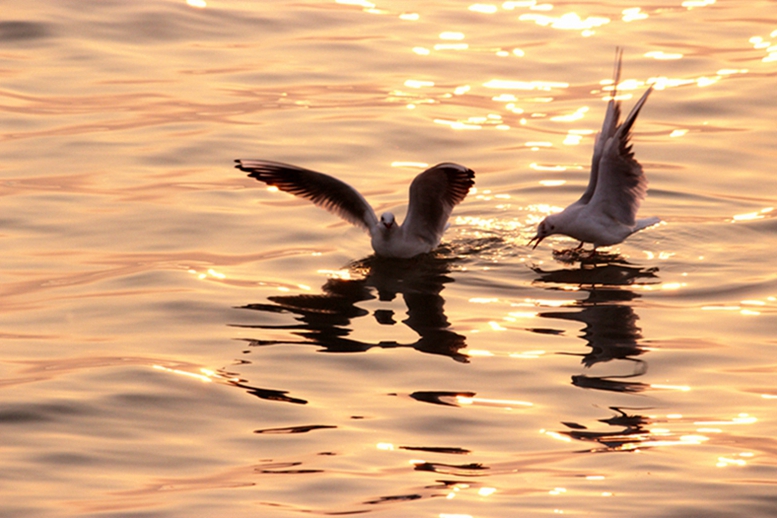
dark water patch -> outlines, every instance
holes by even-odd
[[[462,397],[471,398],[477,395],[473,392],[460,392],[438,391],[418,391],[410,394],[410,397],[418,401],[440,405],[451,406],[461,406],[456,403],[457,398]]]
[[[0,42],[4,42],[8,43],[15,42],[29,42],[32,40],[37,40],[44,39],[50,36],[52,32],[49,25],[41,22],[17,21],[2,21],[0,24]]]
[[[488,474],[487,472],[490,468],[479,463],[474,463],[458,465],[448,464],[442,463],[424,462],[422,463],[416,464],[414,469],[417,471],[427,471],[441,473],[451,474],[459,476],[483,476]]]
[[[410,494],[406,495],[385,496],[372,500],[365,501],[364,504],[369,504],[371,505],[388,503],[400,501],[408,501],[417,500],[423,498],[423,496],[419,494]]]
[[[85,410],[72,405],[64,404],[28,404],[23,406],[17,405],[10,406],[0,410],[0,425],[7,424],[11,425],[18,424],[42,423],[58,421],[63,417],[81,415],[87,414]]]
[[[250,394],[264,400],[289,403],[295,404],[306,405],[308,401],[288,395],[288,391],[272,389],[267,389],[251,386],[246,384],[241,381],[228,381],[226,384],[244,389]]]
[[[400,446],[399,449],[411,451],[420,451],[432,453],[453,454],[459,455],[463,455],[471,453],[471,451],[463,448],[455,447],[422,447],[404,446]]]
[[[51,416],[44,413],[25,409],[8,409],[0,411],[0,424],[28,424],[38,422],[47,422],[53,420]]]
[[[261,474],[303,474],[320,473],[324,470],[312,469],[302,469],[296,467],[302,465],[302,462],[284,462],[282,463],[271,463],[256,468],[255,471]]]
[[[649,384],[638,382],[628,382],[612,377],[594,377],[583,375],[572,376],[572,385],[582,388],[624,393],[637,393],[642,392],[650,388]]]
[[[556,335],[562,335],[566,332],[560,329],[546,328],[532,327],[534,328],[524,328],[528,331],[539,334]]]
[[[36,460],[44,465],[59,466],[71,468],[77,466],[83,466],[96,465],[101,462],[99,458],[92,456],[68,452],[59,452],[38,457]]]
[[[649,410],[644,408],[636,409],[609,407],[617,414],[612,417],[598,420],[599,423],[603,423],[616,429],[608,429],[604,431],[591,430],[583,424],[571,422],[562,422],[569,430],[559,432],[576,440],[596,443],[608,451],[624,451],[634,449],[643,445],[647,445],[658,439],[647,427],[655,422],[654,418],[638,413],[629,413],[635,410],[640,411]]]
[[[314,430],[325,429],[334,429],[338,426],[328,425],[307,425],[303,426],[299,426],[278,428],[272,428],[255,430],[254,433],[259,434],[295,434],[306,433]]]
[[[92,15],[87,23],[82,18],[78,22],[82,37],[91,37],[138,45],[156,45],[160,43],[194,40],[200,42],[211,39],[234,38],[237,32],[259,31],[266,34],[277,32],[281,24],[276,20],[272,20],[258,14],[220,9],[193,9],[181,3],[177,4],[143,3],[134,5],[134,9],[128,9],[124,3],[113,4],[102,2],[91,2],[87,9]]]

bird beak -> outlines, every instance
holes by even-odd
[[[533,237],[527,244],[527,246],[531,245],[533,241],[535,243],[534,244],[531,249],[535,249],[544,238],[545,237],[540,237],[539,234]]]
[[[384,227],[388,229],[389,229],[393,226],[393,222],[383,222]]]

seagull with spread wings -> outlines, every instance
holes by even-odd
[[[407,258],[429,252],[438,246],[448,225],[448,220],[454,207],[463,200],[474,183],[474,172],[466,167],[452,163],[440,163],[419,174],[410,185],[408,210],[404,223],[398,224],[390,211],[378,217],[373,209],[361,194],[348,184],[331,176],[292,165],[272,161],[238,159],[236,165],[238,169],[247,172],[249,176],[288,193],[304,198],[370,233],[372,246],[377,255],[386,257]]]

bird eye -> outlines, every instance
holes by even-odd
[[[555,226],[551,224],[550,226],[550,230],[555,230]]]

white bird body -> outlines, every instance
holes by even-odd
[[[563,211],[547,217],[544,222],[557,230],[553,233],[561,233],[577,239],[582,243],[592,243],[595,248],[615,245],[622,242],[632,234],[660,222],[659,218],[653,217],[636,220],[633,225],[625,224],[617,219],[588,205],[573,205]],[[565,229],[563,232],[557,229]]]
[[[453,208],[464,199],[474,182],[474,172],[458,164],[442,163],[428,169],[417,176],[410,185],[408,212],[403,224],[398,224],[393,214],[388,211],[378,218],[373,209],[359,192],[349,185],[331,176],[291,165],[265,160],[237,160],[237,168],[249,173],[249,176],[289,193],[308,199],[319,206],[362,228],[370,234],[372,247],[376,254],[383,257],[406,258],[429,252],[439,246]]]
[[[588,185],[581,198],[560,212],[546,217],[540,224],[536,235],[529,243],[535,242],[534,249],[547,235],[562,234],[580,240],[580,247],[585,243],[592,243],[594,248],[618,244],[634,233],[660,222],[656,217],[636,219],[638,209],[647,192],[647,180],[640,165],[634,157],[629,140],[634,122],[652,90],[651,86],[642,96],[624,121],[620,123],[620,101],[616,99],[620,74],[622,51],[617,52],[613,93],[609,102],[602,129],[596,140]]]
[[[393,213],[387,212],[382,215],[380,221],[370,229],[371,244],[376,254],[385,257],[392,257],[407,258],[428,252],[437,247],[441,241],[442,233],[436,238],[431,241],[427,241],[416,234],[405,231],[410,227],[406,225],[400,225],[395,222]]]

